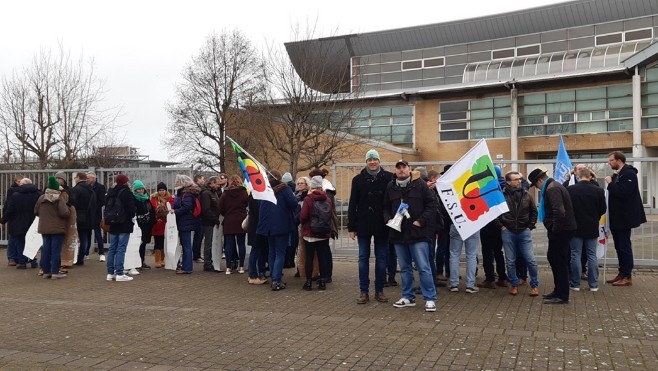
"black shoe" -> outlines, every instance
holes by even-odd
[[[31,266],[31,268],[38,268],[38,263],[36,259],[35,259],[30,262]]]
[[[272,291],[279,291],[285,289],[286,287],[285,283],[279,282],[275,282],[277,283],[273,283],[271,287]]]
[[[324,279],[320,279],[318,282],[318,289],[321,290],[326,290],[326,281]]]
[[[438,280],[435,280],[435,287],[447,287],[447,282],[442,281]]]
[[[568,300],[566,301],[562,299],[555,297],[551,297],[553,298],[545,299],[543,303],[546,304],[568,304]]]
[[[414,287],[414,293],[417,295],[421,295],[422,293],[422,291],[420,287],[416,287],[415,289]]]
[[[543,293],[542,298],[546,299],[550,299],[555,297],[556,293],[554,292],[550,292],[552,293],[544,294]]]
[[[332,278],[330,277],[324,280],[325,283],[330,283],[332,282]]]
[[[297,270],[294,276],[296,278],[300,278],[301,276],[299,272],[299,270]]]
[[[144,263],[143,263],[141,267],[142,270],[150,270],[151,268],[150,266]]]
[[[214,270],[215,269],[211,266],[205,266],[203,269],[203,271],[208,272],[213,272]]]
[[[398,285],[397,281],[393,278],[389,278],[388,283],[388,285],[392,287],[394,286],[398,286]]]
[[[78,261],[74,263],[74,265],[79,266],[80,266],[84,265],[84,261]]]
[[[27,264],[17,264],[16,268],[19,269],[25,269],[27,268],[26,265]]]
[[[310,280],[306,280],[305,284],[303,285],[302,289],[306,291],[312,291],[312,281]]]

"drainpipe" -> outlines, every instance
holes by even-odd
[[[510,145],[511,153],[511,160],[514,161],[518,161],[518,107],[517,100],[518,94],[517,89],[513,83],[510,90],[511,108],[511,118],[510,136],[511,141]],[[511,167],[511,171],[519,171],[518,163],[512,162]]]

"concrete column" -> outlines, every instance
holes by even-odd
[[[633,115],[632,120],[633,124],[632,137],[632,156],[635,158],[639,158],[644,157],[646,152],[644,146],[642,145],[641,124],[642,111],[641,98],[641,77],[639,73],[639,69],[636,65],[635,69],[635,73],[632,77],[632,93]],[[634,161],[633,166],[638,169],[638,184],[641,192],[643,187],[642,176],[642,163],[639,161]]]
[[[518,103],[517,105],[518,91],[514,86],[510,91],[511,107],[511,112],[510,143],[511,161],[518,161]],[[517,163],[511,163],[511,171],[519,171],[519,167]]]

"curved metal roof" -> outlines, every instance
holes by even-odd
[[[310,87],[322,91],[322,87],[328,81],[313,81],[309,75],[303,72],[309,70],[308,66],[304,68],[304,56],[314,52],[326,54],[328,49],[334,57],[326,61],[323,67],[325,80],[340,78],[341,92],[350,92],[350,57],[459,44],[503,38],[567,28],[645,16],[651,14],[658,14],[658,2],[654,0],[576,0],[546,6],[475,18],[428,25],[319,39],[284,43],[292,62],[300,76]]]

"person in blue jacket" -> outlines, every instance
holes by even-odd
[[[200,189],[192,180],[188,175],[177,175],[175,181],[176,196],[174,200],[173,208],[171,212],[175,213],[180,242],[182,247],[182,265],[176,270],[176,274],[191,274],[193,270],[192,232],[197,230],[200,221],[198,217],[193,215],[196,205],[196,201],[199,196]]]

